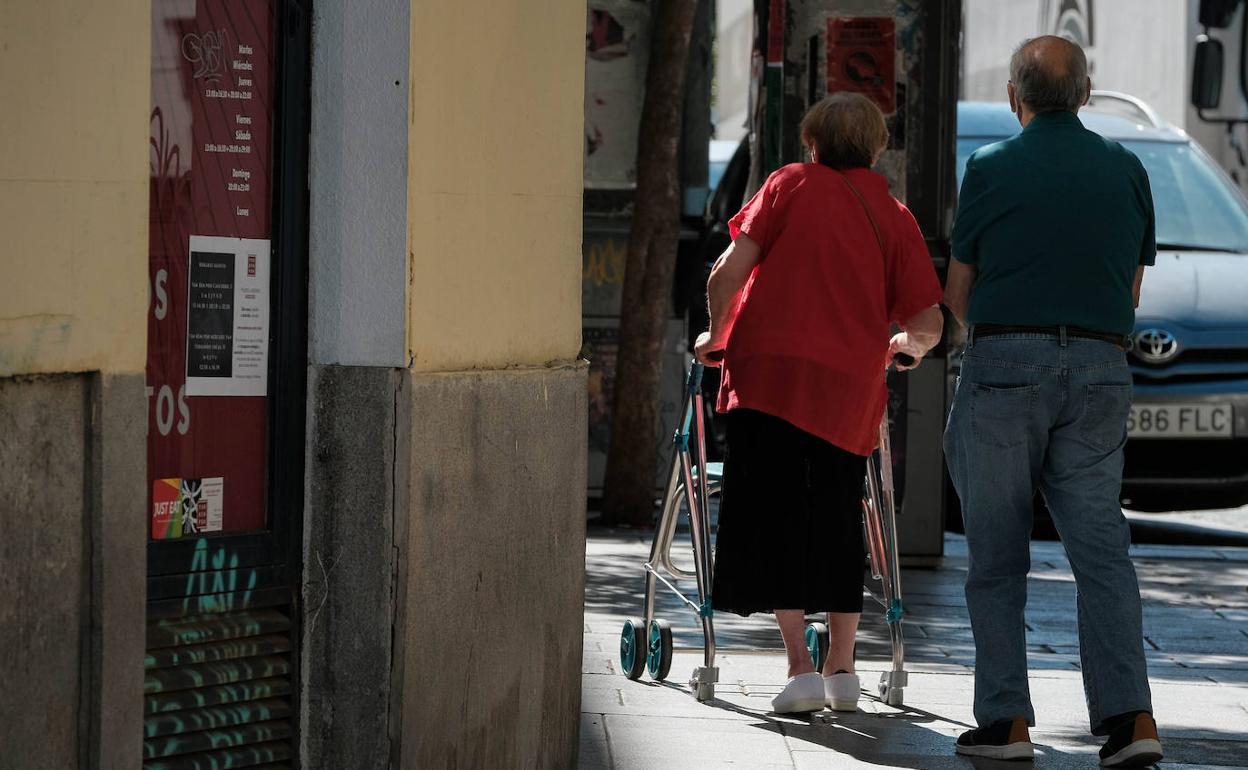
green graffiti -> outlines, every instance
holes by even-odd
[[[214,707],[196,709],[152,716],[145,719],[145,737],[149,738],[230,727],[290,717],[290,706],[285,700],[264,700]]]
[[[290,665],[286,658],[274,656],[240,661],[181,668],[160,669],[147,672],[145,679],[145,692],[149,694],[185,689],[231,684],[243,681],[276,677],[289,673]]]
[[[291,663],[290,616],[274,608],[253,608],[260,576],[257,568],[239,567],[244,555],[218,540],[200,539],[194,544],[180,601],[173,599],[174,608],[162,609],[164,617],[152,618],[147,626],[143,767],[148,770],[213,770],[281,762],[291,758]],[[182,614],[169,618],[180,602]]]
[[[279,635],[222,642],[211,645],[183,648],[166,648],[148,651],[145,660],[145,667],[149,669],[201,664],[226,660],[260,656],[290,651],[290,641]]]
[[[227,729],[220,729],[145,740],[143,746],[144,759],[164,758],[196,751],[207,751],[222,752],[212,759],[225,760],[231,763],[217,766],[230,767],[240,767],[245,765],[239,763],[244,757],[264,761],[274,761],[287,758],[290,750],[286,745],[273,743],[290,737],[292,730],[287,722],[264,722]],[[165,767],[160,764],[145,765],[144,767]]]
[[[191,614],[220,613],[249,607],[259,574],[253,569],[246,570],[244,578],[245,585],[240,592],[238,558],[237,554],[228,554],[224,545],[210,554],[209,539],[200,539],[196,544],[184,591],[183,610]]]
[[[218,686],[196,690],[187,690],[164,692],[155,692],[146,696],[145,701],[147,715],[154,715],[191,709],[230,704],[254,700],[278,698],[289,694],[292,690],[289,681],[280,679],[265,679]]]

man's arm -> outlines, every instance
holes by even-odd
[[[959,322],[965,325],[970,296],[977,273],[977,267],[961,262],[955,258],[949,260],[944,296],[944,303]]]
[[[972,288],[977,277],[979,254],[979,241],[984,225],[993,219],[994,199],[985,175],[981,168],[981,151],[977,150],[968,159],[958,199],[958,204],[951,237],[952,252],[948,265],[943,303],[961,325],[965,325]]]
[[[1156,227],[1154,203],[1148,174],[1139,158],[1128,151],[1136,171],[1140,203],[1145,215],[1145,231],[1142,239],[1138,264],[1133,283],[1133,307],[1139,308],[1141,291],[1145,268],[1155,264],[1157,251],[1156,244]]]
[[[902,371],[916,368],[924,355],[940,342],[943,330],[943,316],[938,305],[931,305],[900,324],[903,331],[893,337],[889,345],[887,365],[892,362],[892,356],[897,353],[903,353],[912,357],[914,361],[909,365],[894,363],[897,370]]]
[[[708,331],[700,335],[695,346],[695,353],[703,364],[719,366],[719,353],[726,346],[742,290],[761,258],[761,249],[758,243],[742,233],[728,247],[718,259],[712,269],[708,282],[708,309],[710,324]]]

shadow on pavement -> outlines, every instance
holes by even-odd
[[[1145,514],[1133,514],[1128,519],[1134,544],[1163,544],[1197,546],[1248,547],[1248,532],[1238,531],[1182,522],[1163,520],[1148,520]]]
[[[1007,761],[958,756],[954,751],[955,739],[952,735],[924,726],[933,723],[962,728],[971,728],[967,724],[919,709],[904,707],[899,712],[838,714],[819,712],[805,719],[755,711],[715,698],[705,705],[756,719],[750,727],[779,734],[791,739],[790,747],[795,754],[803,751],[802,743],[810,744],[809,751],[831,750],[863,763],[892,768],[911,768],[915,770],[934,770],[971,767],[977,770],[1019,770],[1035,767],[1051,770],[1087,765],[1087,755],[1065,752],[1048,745],[1037,743],[1037,759],[1033,761]]]
[[[1245,770],[1248,766],[1248,731],[1209,729],[1177,735],[1171,735],[1163,722],[1159,725],[1164,753],[1162,768],[1174,765],[1208,767],[1220,770]]]

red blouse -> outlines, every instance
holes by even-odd
[[[741,406],[769,413],[852,453],[868,456],[873,449],[887,397],[884,375],[891,323],[900,322],[941,301],[942,291],[920,230],[907,208],[891,196],[885,178],[864,168],[845,172],[871,209],[883,241],[883,254],[862,205],[838,172],[816,163],[786,165],[772,174],[761,189],[729,223],[732,238],[743,232],[761,246],[761,261],[745,285],[727,343],[717,408],[722,413]]]

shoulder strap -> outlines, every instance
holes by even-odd
[[[860,203],[873,229],[882,256],[886,258],[885,250],[881,234],[878,226],[865,199],[856,187],[844,172],[837,169],[837,173],[839,173],[846,184]]]

